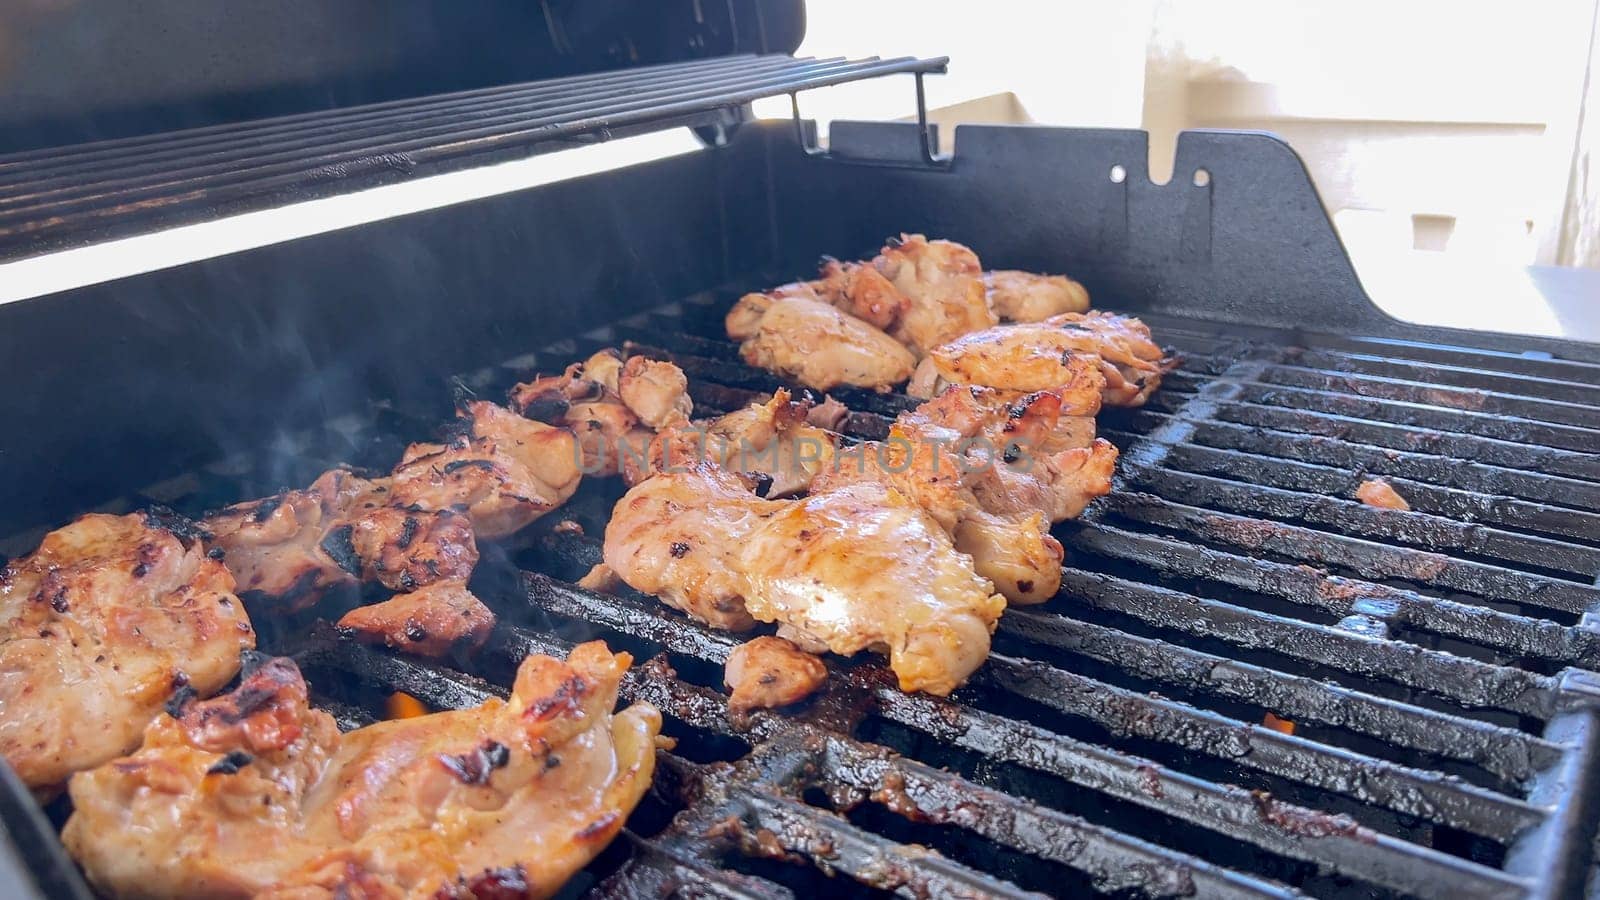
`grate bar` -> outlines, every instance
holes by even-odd
[[[1592,430],[1600,426],[1600,408],[1577,403],[1537,399],[1478,389],[1463,389],[1377,376],[1324,371],[1287,365],[1276,365],[1268,368],[1258,377],[1262,383],[1272,384],[1505,417],[1543,426],[1559,425]]]
[[[1255,484],[1243,484],[1229,479],[1129,464],[1124,470],[1129,482],[1163,496],[1213,508],[1323,526],[1348,536],[1359,536],[1469,554],[1536,567],[1573,573],[1586,581],[1600,571],[1600,551],[1551,539],[1507,532],[1421,513],[1377,509],[1355,501]]]
[[[741,807],[749,825],[775,837],[783,850],[804,855],[825,866],[824,871],[840,870],[861,882],[908,897],[947,896],[1042,898],[1046,895],[1020,890],[1015,886],[942,857],[934,851],[901,845],[853,826],[836,815],[793,800],[746,787],[734,793],[735,807]],[[916,865],[907,864],[914,853]]]
[[[1244,402],[1331,414],[1504,441],[1534,448],[1545,447],[1587,453],[1600,441],[1600,433],[1590,429],[1443,407],[1435,405],[1372,397],[1286,385],[1246,383],[1235,399]]]
[[[1457,489],[1437,487],[1397,477],[1391,483],[1416,511],[1441,516],[1465,523],[1482,522],[1576,539],[1583,543],[1600,537],[1600,515]],[[1244,450],[1220,449],[1191,444],[1173,448],[1164,463],[1188,473],[1227,478],[1288,490],[1326,494],[1336,498],[1351,498],[1366,477],[1364,472],[1337,469],[1313,463],[1271,458]],[[1590,557],[1600,563],[1600,551]]]
[[[1330,855],[1340,858],[1334,865],[1351,873],[1371,872],[1374,866],[1396,868],[1374,881],[1390,885],[1412,882],[1416,875],[1413,846],[1359,826],[1342,817],[1325,816],[1273,800],[1264,794],[1195,778],[1153,762],[978,711],[935,700],[919,702],[923,698],[885,690],[879,693],[879,714],[941,740],[1061,778],[1141,806],[1187,821],[1287,857],[1320,863]],[[1456,881],[1454,860],[1444,863],[1444,882]],[[1439,867],[1428,865],[1435,877],[1440,877]],[[1273,816],[1274,809],[1288,812]]]
[[[1254,453],[1360,472],[1389,476],[1477,493],[1508,495],[1524,500],[1600,512],[1600,484],[1445,456],[1385,448],[1332,437],[1274,430],[1260,426],[1248,426],[1222,421],[1195,422],[1192,440],[1208,447]],[[1134,426],[1148,428],[1160,423],[1163,413],[1141,412],[1129,417]]]
[[[1440,363],[1415,362],[1368,354],[1339,352],[1305,348],[1288,348],[1284,360],[1303,368],[1385,378],[1406,382],[1492,392],[1496,394],[1600,407],[1600,384],[1545,377],[1532,377],[1486,368]]]
[[[1220,404],[1215,413],[1217,419],[1228,423],[1345,440],[1406,452],[1425,453],[1467,461],[1534,471],[1600,483],[1600,459],[1590,452],[1531,445],[1477,435],[1465,435],[1429,428],[1414,428],[1401,424],[1371,421],[1358,416],[1266,405],[1227,402]],[[1148,409],[1172,409],[1159,392],[1151,400]]]
[[[1345,775],[1344,792],[1359,784],[1356,796],[1367,803],[1503,840],[1538,821],[1538,813],[1520,802],[1430,773],[1414,771],[1331,747],[1324,751],[1303,739],[1285,738],[1294,748],[1282,757],[1300,762],[1273,766],[1275,753],[1261,749],[1260,741],[1284,736],[1252,730],[1248,726],[1169,701],[1160,701],[1061,671],[1060,676],[1092,687],[1084,689],[1156,704],[1158,709],[1184,711],[1170,734],[1119,727],[1104,716],[1096,717],[1113,732],[1132,733],[1231,759],[1237,752],[1217,751],[1220,745],[1253,747],[1244,764],[1293,780],[1329,789],[1330,779]],[[590,593],[536,573],[525,573],[524,584],[534,605],[560,615],[578,617],[660,644],[673,652],[693,652],[693,647],[705,645],[699,637],[686,637],[685,632],[716,634],[673,614],[648,597],[635,599]],[[1484,739],[1505,733],[1501,729],[1464,722],[1467,727],[1434,728],[1430,736],[1464,737],[1458,744],[1446,740],[1436,743],[1453,756],[1483,745],[1486,753],[1503,753],[1507,745]],[[911,698],[903,702],[949,703],[886,688],[877,692],[878,704],[884,704],[894,695]],[[1429,734],[1427,729],[1404,727],[1404,717],[1389,713],[1374,729],[1403,727],[1406,732]],[[1209,752],[1198,738],[1194,722],[1211,723],[1212,746]],[[1447,717],[1415,710],[1436,725],[1452,721]],[[707,661],[720,662],[726,659],[725,650]],[[1145,723],[1148,719],[1140,713],[1129,717]],[[1527,773],[1526,755],[1518,771]],[[1020,613],[1013,609],[1002,622]],[[727,650],[739,641],[729,638]],[[1324,715],[1333,707],[1324,704]],[[1310,679],[1296,679],[1312,686]]]
[[[1372,806],[1505,840],[1539,820],[1539,812],[1516,801],[1439,774],[1380,761],[1351,751],[1243,723],[1203,709],[1110,685],[1036,661],[992,652],[988,665],[977,673],[973,681],[1016,695],[1062,713],[1091,720],[1117,735],[1155,741],[1179,747],[1295,783],[1349,797]],[[1498,806],[1501,811],[1491,814],[1484,810]]]
[[[1214,541],[1253,551],[1266,551],[1311,564],[1336,566],[1368,579],[1398,579],[1454,590],[1491,600],[1519,603],[1578,616],[1600,601],[1600,591],[1594,587],[1415,549],[1404,548],[1298,526],[1208,510],[1137,492],[1113,493],[1100,501],[1104,508],[1132,521],[1185,532],[1207,541]]]
[[[1515,786],[1557,761],[1561,750],[1548,742],[1519,731],[1395,700],[1363,693],[1334,682],[1280,672],[1257,664],[1231,659],[1162,640],[1126,634],[1111,628],[1063,616],[1045,616],[1027,611],[1016,611],[1017,620],[1009,627],[1016,636],[1057,649],[1066,650],[1147,680],[1166,679],[1191,691],[1247,704],[1301,722],[1315,722],[1420,752],[1466,763]]]
[[[1600,666],[1600,637],[1583,630],[1443,598],[1431,597],[1383,584],[1344,578],[1318,569],[1231,554],[1187,542],[1121,529],[1102,523],[1086,523],[1067,538],[1077,548],[1103,556],[1137,563],[1167,575],[1201,578],[1317,609],[1336,619],[1359,614],[1520,655],[1595,668]]]
[[[1506,372],[1546,379],[1600,385],[1600,365],[1569,359],[1561,359],[1538,353],[1520,353],[1425,343],[1407,340],[1372,337],[1348,337],[1326,334],[1316,334],[1310,343],[1316,347],[1397,359],[1446,364]]]
[[[1315,623],[1300,621],[1112,576],[1069,568],[1063,570],[1062,590],[1075,604],[1132,617],[1156,627],[1176,630],[1203,638],[1214,638],[1243,649],[1269,652],[1297,662],[1388,681],[1430,693],[1468,709],[1499,709],[1544,719],[1554,713],[1554,681],[1545,676],[1396,641],[1370,637]],[[1028,623],[1028,634],[1036,640],[1053,632],[1055,618],[1024,610],[1000,625],[1003,632],[1014,633],[1008,623]]]

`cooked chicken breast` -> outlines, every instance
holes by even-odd
[[[437,582],[377,603],[358,607],[347,612],[337,623],[341,630],[369,643],[379,643],[408,652],[428,656],[442,656],[456,649],[475,649],[486,640],[495,622],[495,615],[468,590],[464,580]]]
[[[913,396],[930,397],[946,384],[975,384],[1027,392],[1060,388],[1078,389],[1096,382],[1104,403],[1117,406],[1140,406],[1159,385],[1161,376],[1172,364],[1152,340],[1148,328],[1137,319],[1093,311],[1086,314],[1068,313],[1035,323],[1010,324],[970,333],[934,349],[907,389]],[[1098,370],[1098,378],[1088,374],[1091,367]]]
[[[564,503],[577,488],[581,475],[579,450],[574,435],[565,429],[534,421],[487,401],[472,401],[461,410],[457,432],[444,444],[414,444],[408,447],[391,477],[390,498],[394,504],[426,510],[464,509],[479,540],[500,538],[515,532]]]
[[[660,714],[644,703],[613,713],[619,682],[631,660],[596,642],[575,647],[566,661],[532,655],[521,664],[510,700],[491,699],[478,708],[386,721],[341,736],[329,714],[309,707],[305,683],[291,660],[267,660],[229,694],[153,721],[138,752],[78,776],[70,786],[75,809],[62,838],[98,890],[111,897],[547,897],[555,892],[615,837],[652,779]]]
[[[905,234],[889,241],[871,264],[907,302],[907,307],[889,331],[919,358],[961,335],[994,326],[997,320],[988,303],[982,278],[982,268],[977,255],[964,245],[944,240],[929,241],[922,235]]]
[[[225,685],[239,669],[241,651],[254,647],[255,636],[230,574],[191,533],[144,514],[117,516],[91,514],[46,535],[35,552],[0,568],[0,752],[26,785],[42,796],[52,794],[75,772],[101,764],[137,746],[147,724],[175,692],[208,695]]]
[[[740,477],[707,462],[684,471],[662,472],[631,489],[616,505],[605,535],[604,563],[630,586],[718,627],[747,631],[757,620],[781,624],[780,633],[810,650],[851,654],[866,648],[887,654],[903,688],[948,694],[982,662],[988,652],[988,636],[1005,602],[989,582],[973,572],[971,559],[955,550],[948,533],[915,503],[883,483],[856,483],[799,500],[768,500],[757,497]]]
[[[1014,270],[994,270],[984,273],[983,277],[990,306],[1000,320],[1011,322],[1037,322],[1062,313],[1082,313],[1088,311],[1090,304],[1089,294],[1082,284],[1064,276],[1038,274]]]
[[[845,385],[885,391],[909,378],[917,360],[898,341],[862,320],[818,300],[795,296],[775,298],[764,294],[746,294],[725,318],[729,337],[742,342],[740,353],[746,363],[793,378],[805,386],[822,391]]]
[[[736,713],[746,713],[758,708],[774,708],[799,702],[814,693],[826,680],[827,669],[819,658],[802,650],[792,642],[779,637],[761,636],[737,647],[731,652],[725,666],[725,684],[730,688],[729,708]]]
[[[757,620],[783,624],[784,635],[846,656],[867,649],[886,654],[903,690],[948,695],[987,659],[991,634],[1006,602],[973,568],[971,558],[956,551],[947,532],[914,502],[885,484],[861,483],[787,502],[758,523],[739,548],[738,564],[749,581],[744,605]]]

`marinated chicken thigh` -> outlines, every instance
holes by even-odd
[[[0,752],[26,785],[42,796],[54,793],[75,772],[101,764],[137,746],[145,727],[175,692],[208,695],[223,687],[239,669],[241,651],[254,647],[255,636],[243,606],[234,594],[234,578],[186,529],[143,514],[118,516],[91,514],[47,535],[35,552],[0,568]]]
[[[748,294],[737,303],[725,319],[728,337],[742,342],[740,352],[745,363],[790,377],[820,392],[846,385],[885,391],[909,378],[917,360],[901,343],[873,326],[822,301],[799,296],[774,297],[764,294]]]
[[[1064,313],[1082,313],[1088,311],[1090,303],[1089,294],[1081,284],[1065,276],[1038,274],[1014,270],[995,270],[984,273],[983,277],[990,307],[1002,322],[1035,322]]]
[[[780,634],[807,648],[849,655],[865,649],[886,654],[903,690],[948,695],[987,659],[991,634],[1006,602],[990,581],[976,574],[970,558],[956,550],[948,533],[916,503],[885,484],[858,483],[786,503],[759,522],[742,543],[737,561],[747,581],[745,605],[754,619],[781,624]]]
[[[651,446],[648,472],[630,466],[624,474],[631,485],[649,475],[670,468],[688,466],[702,460],[712,460],[724,469],[757,477],[759,495],[771,498],[791,496],[804,490],[820,469],[836,441],[835,435],[810,423],[815,406],[810,400],[794,401],[786,389],[779,389],[766,402],[755,402],[719,417],[663,432]],[[819,417],[825,421],[835,413],[825,410]]]
[[[811,650],[851,654],[866,648],[887,654],[903,688],[948,694],[987,657],[990,633],[1005,604],[990,582],[973,571],[970,558],[956,551],[947,532],[918,505],[885,484],[862,482],[792,501],[757,498],[741,478],[707,462],[686,471],[663,472],[634,487],[616,505],[605,535],[604,563],[626,583],[717,627],[746,631],[756,620],[780,623],[780,634]]]
[[[490,540],[512,534],[565,502],[575,492],[581,476],[577,443],[571,431],[532,420],[487,401],[471,401],[460,410],[455,432],[444,444],[420,443],[409,446],[391,476],[390,500],[399,506],[424,510],[463,509],[471,521],[477,538]]]
[[[994,326],[997,320],[988,303],[982,278],[982,267],[976,254],[964,245],[944,240],[929,240],[922,235],[907,234],[889,240],[872,264],[908,302],[908,307],[888,331],[920,358],[935,348],[964,334]]]
[[[1047,390],[1064,387],[1075,389],[1098,380],[1103,402],[1115,406],[1140,406],[1159,385],[1161,376],[1171,365],[1139,319],[1093,311],[1087,314],[1067,313],[1038,322],[1006,325],[969,333],[933,350],[915,375],[907,391],[914,396],[931,397],[946,384],[975,384],[1021,391]],[[1098,370],[1099,379],[1088,376],[1090,366]]]
[[[111,897],[547,897],[555,892],[615,837],[651,781],[661,714],[645,703],[613,713],[618,685],[631,660],[595,642],[574,647],[566,661],[532,655],[522,662],[509,700],[489,699],[481,707],[386,721],[341,735],[329,715],[308,705],[306,685],[291,660],[266,660],[230,694],[179,709],[152,722],[138,752],[78,776],[70,786],[75,809],[62,838],[98,890]]]
[[[769,636],[760,636],[732,650],[725,665],[725,682],[731,692],[728,707],[737,714],[761,708],[774,708],[799,702],[816,691],[827,678],[826,665],[816,656],[806,652],[786,639]]]
[[[583,473],[609,476],[621,474],[630,460],[644,459],[656,430],[685,424],[692,409],[684,373],[673,364],[636,356],[624,361],[615,349],[599,350],[582,363],[569,366],[564,373],[516,385],[510,393],[511,406],[526,417],[567,428],[576,436],[582,455]]]

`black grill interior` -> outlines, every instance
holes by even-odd
[[[396,689],[446,709],[504,692],[521,656],[599,637],[637,657],[623,694],[659,705],[674,739],[652,792],[619,840],[566,889],[567,895],[1071,895],[1571,897],[1590,879],[1600,798],[1600,633],[1592,612],[1600,598],[1600,353],[1595,347],[1399,324],[1367,301],[1295,155],[1269,136],[1193,133],[1179,140],[1176,171],[1205,168],[1207,184],[1144,179],[1145,135],[1126,131],[988,127],[959,129],[951,161],[927,166],[915,126],[833,123],[829,155],[805,154],[793,124],[744,122],[743,99],[885,71],[935,71],[942,61],[806,62],[758,56],[685,64],[666,74],[705,89],[689,110],[658,104],[621,119],[618,93],[586,94],[546,130],[510,115],[481,146],[457,142],[477,121],[454,104],[422,100],[44,154],[0,166],[0,255],[36,241],[76,242],[114,231],[384,180],[390,130],[336,160],[318,154],[351,126],[392,113],[434,136],[417,158],[442,167],[486,161],[478,149],[523,153],[668,123],[721,126],[714,146],[694,154],[338,231],[0,307],[0,356],[11,364],[0,407],[6,502],[0,510],[0,554],[26,553],[49,528],[83,512],[168,504],[188,514],[302,485],[337,463],[388,469],[408,442],[432,435],[460,387],[497,400],[511,384],[619,344],[681,365],[700,414],[736,409],[782,382],[742,364],[720,321],[739,291],[791,280],[823,252],[855,259],[903,229],[966,242],[992,267],[1069,272],[1086,283],[1098,307],[1141,314],[1184,361],[1143,409],[1105,411],[1099,426],[1123,451],[1117,490],[1056,532],[1068,551],[1061,597],[1004,615],[989,663],[950,700],[901,693],[873,659],[832,660],[826,692],[801,712],[729,721],[720,666],[738,638],[701,627],[647,596],[593,594],[572,584],[594,561],[619,484],[590,478],[567,506],[503,545],[486,546],[472,587],[502,618],[487,648],[472,658],[429,663],[351,644],[329,627],[345,597],[296,620],[255,614],[263,649],[298,657],[320,702],[348,728],[370,721]],[[851,438],[879,438],[908,398],[843,390]],[[1352,498],[1366,476],[1387,478],[1414,507],[1411,513],[1376,512]],[[275,175],[255,163],[259,129],[285,141]],[[599,85],[645,87],[664,70],[592,75]],[[0,790],[0,815],[17,834],[34,811]],[[526,98],[515,85],[470,95],[493,111]],[[49,198],[22,189],[34,164],[58,179]],[[242,164],[203,172],[194,140]],[[54,218],[5,213],[37,200]],[[50,867],[48,849],[28,847],[34,870]]]
[[[505,691],[520,657],[598,636],[644,662],[625,681],[624,697],[658,704],[677,745],[625,835],[566,890],[635,897],[672,889],[743,896],[1045,894],[1497,897],[1561,892],[1588,877],[1594,715],[1586,709],[1600,648],[1585,613],[1600,599],[1600,474],[1595,455],[1600,366],[1493,352],[1306,334],[1269,334],[1156,315],[1150,324],[1183,362],[1144,409],[1106,411],[1100,428],[1123,449],[1118,489],[1056,532],[1069,550],[1062,594],[1048,605],[1006,612],[989,663],[950,700],[903,694],[872,659],[833,660],[825,695],[799,715],[759,714],[748,724],[731,722],[720,689],[720,664],[739,639],[698,625],[646,596],[593,594],[571,584],[594,563],[617,484],[591,478],[568,505],[507,545],[486,550],[474,588],[503,618],[489,646],[475,657],[438,665],[349,644],[325,624],[262,629],[266,649],[298,655],[321,702],[349,728],[370,720],[392,690],[405,690],[435,708],[459,707]],[[737,290],[692,296],[458,379],[481,396],[497,398],[513,383],[615,345],[674,361],[689,373],[698,415],[734,409],[782,382],[742,364],[720,326]],[[113,510],[160,502],[190,513],[309,481],[333,463],[388,466],[405,442],[426,437],[438,423],[376,403],[257,455],[238,455],[117,500]],[[850,437],[877,438],[907,397],[844,392]],[[1384,475],[1414,506],[1411,514],[1376,512],[1351,498],[1367,475]],[[1268,715],[1293,722],[1292,735],[1266,726]],[[746,286],[783,280],[769,272]]]

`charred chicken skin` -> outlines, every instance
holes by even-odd
[[[306,685],[291,660],[266,660],[230,694],[175,710],[151,723],[138,752],[81,774],[70,785],[75,810],[62,834],[65,844],[99,890],[110,897],[543,897],[551,895],[615,837],[652,779],[660,714],[644,703],[613,713],[619,682],[631,660],[595,642],[574,647],[566,661],[532,655],[522,662],[509,700],[490,699],[480,707],[387,721],[341,735],[330,716],[308,705]]]
[[[35,552],[0,569],[0,752],[27,785],[43,797],[54,793],[75,772],[99,765],[136,747],[145,728],[175,693],[208,696],[238,673],[241,651],[254,647],[255,636],[229,573],[188,530],[142,514],[118,516],[93,514],[48,534]]]
[[[759,621],[779,623],[781,635],[808,650],[851,654],[866,649],[887,654],[903,689],[948,694],[987,657],[990,633],[1006,602],[953,545],[949,534],[923,508],[886,484],[864,482],[796,500],[766,500],[755,495],[746,480],[709,462],[648,478],[619,499],[606,530],[604,562],[624,582],[717,627],[743,632]]]

